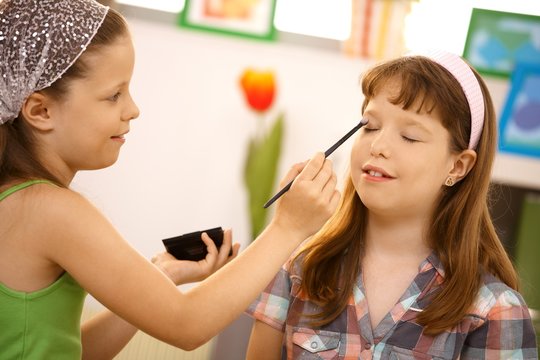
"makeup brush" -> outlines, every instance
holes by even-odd
[[[368,123],[367,119],[363,118],[359,123],[333,145],[330,148],[326,150],[324,154],[326,158],[331,154],[360,128]],[[267,208],[283,195],[283,194],[289,190],[294,180],[291,181],[277,193],[269,200],[265,203],[263,207]]]

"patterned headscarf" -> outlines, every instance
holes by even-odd
[[[89,44],[104,20],[109,8],[91,0],[2,0],[0,4],[0,125],[14,120],[18,115],[24,102],[33,92],[46,88],[59,79],[80,56]]]

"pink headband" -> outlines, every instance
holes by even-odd
[[[436,51],[425,55],[430,59],[447,69],[459,82],[463,90],[469,105],[471,114],[471,131],[468,149],[476,149],[480,136],[482,132],[484,119],[484,103],[483,94],[479,82],[468,64],[460,57],[454,54],[442,51]]]

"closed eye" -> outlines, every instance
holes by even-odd
[[[364,128],[362,129],[366,132],[373,132],[378,130],[379,129],[373,128],[362,127]]]
[[[405,136],[402,136],[403,140],[406,140],[404,141],[411,143],[415,143],[419,141]]]

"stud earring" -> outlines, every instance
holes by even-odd
[[[445,185],[449,187],[453,186],[455,183],[453,178],[452,177],[448,177],[445,182]]]

